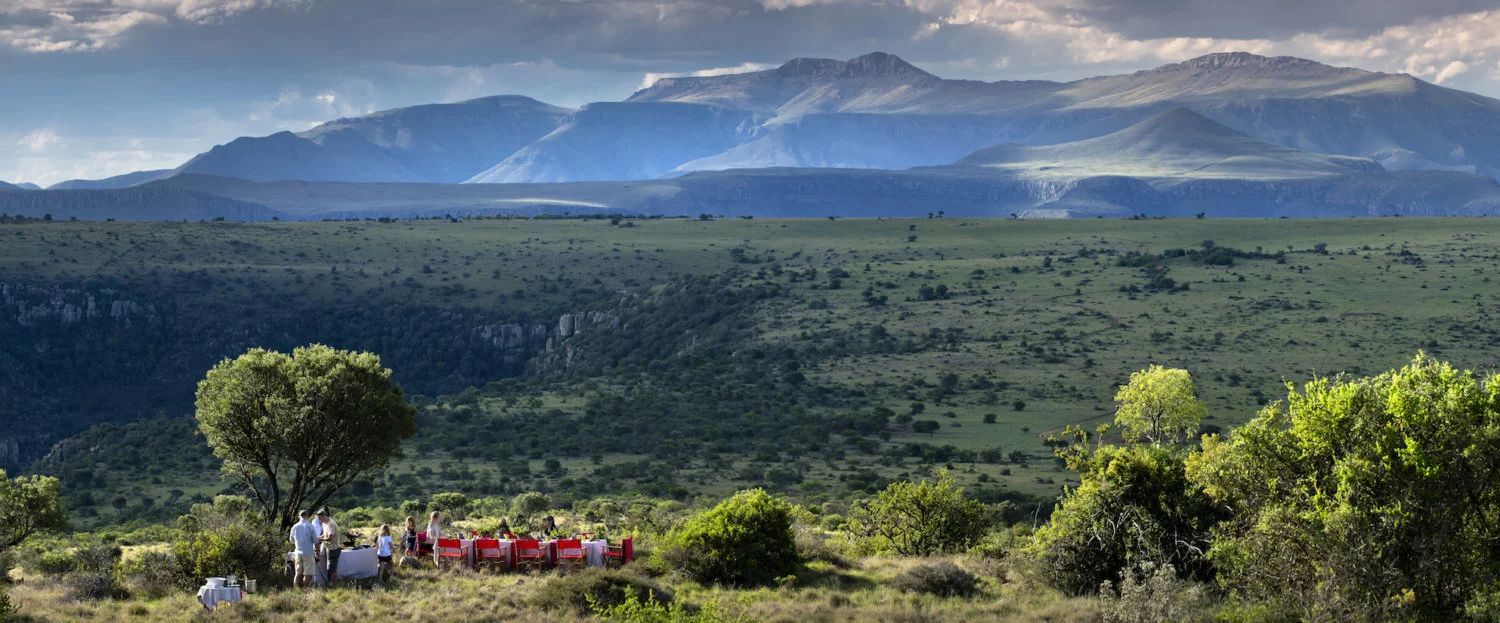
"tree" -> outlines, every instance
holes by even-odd
[[[1210,543],[1211,530],[1224,515],[1211,500],[1187,480],[1184,467],[1185,451],[1177,448],[1140,445],[1089,447],[1087,436],[1074,426],[1067,431],[1080,441],[1056,450],[1069,469],[1079,473],[1080,486],[1064,492],[1048,522],[1039,529],[1024,551],[1037,576],[1046,583],[1069,594],[1092,593],[1106,580],[1117,584],[1136,570],[1169,564],[1179,574],[1201,581],[1213,578],[1213,567],[1205,556]]]
[[[1132,374],[1129,383],[1121,387],[1115,397],[1117,408],[1115,423],[1121,427],[1124,438],[1132,443],[1144,440],[1153,444],[1174,443],[1190,438],[1207,412],[1207,406],[1196,397],[1193,383],[1188,371],[1180,369],[1167,369],[1153,364],[1150,368]]]
[[[68,518],[58,493],[59,482],[56,478],[40,476],[26,476],[10,479],[4,470],[0,470],[0,553],[16,546],[32,535],[41,532],[66,529]]]
[[[1206,436],[1201,452],[1187,461],[1187,475],[1234,516],[1219,529],[1209,556],[1219,567],[1224,583],[1251,598],[1262,598],[1313,618],[1445,620],[1465,619],[1464,607],[1493,602],[1500,568],[1500,475],[1500,374],[1482,379],[1420,354],[1406,367],[1370,378],[1316,378],[1224,439]],[[1404,604],[1415,612],[1393,613],[1390,609]]]
[[[368,473],[386,467],[392,458],[400,456],[400,441],[415,434],[415,409],[404,402],[401,389],[390,380],[391,373],[374,354],[336,350],[320,344],[296,349],[291,355],[254,348],[239,358],[218,363],[198,385],[196,402],[199,427],[216,455],[224,461],[223,469],[249,487],[266,520],[279,519],[282,529],[292,525],[300,508],[322,506],[334,493]]]
[[[925,480],[920,482],[900,481],[892,483],[874,499],[862,503],[855,511],[855,518],[899,555],[908,556],[925,556],[938,553],[962,551],[977,543],[988,532],[989,522],[984,507],[980,502],[968,498],[945,468],[939,471],[936,483]]]

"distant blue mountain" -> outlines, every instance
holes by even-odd
[[[96,180],[87,180],[81,179],[69,180],[48,186],[47,190],[97,190],[127,188],[157,179],[169,174],[172,170],[151,170],[135,172]]]

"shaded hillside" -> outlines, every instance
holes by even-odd
[[[298,134],[283,132],[263,138],[241,138],[199,155],[174,171],[173,175],[192,174],[221,175],[261,181],[290,180],[370,182],[425,182],[454,183],[463,181],[553,130],[569,111],[519,96],[499,96],[458,103],[411,107],[337,120]]]
[[[96,180],[75,179],[57,183],[46,188],[49,190],[96,190],[126,188],[145,183],[162,177],[172,172],[169,168],[162,170],[152,170],[135,172]]]
[[[0,212],[37,218],[50,215],[53,219],[163,221],[188,220],[195,221],[221,219],[235,221],[268,221],[285,215],[264,205],[200,191],[168,187],[134,188],[109,190],[53,190],[0,193]]]
[[[1002,169],[1028,179],[1064,180],[1098,176],[1123,176],[1166,181],[1197,179],[1252,180],[1288,180],[1383,171],[1374,161],[1304,152],[1270,143],[1230,129],[1186,108],[1178,108],[1148,119],[1126,129],[1098,138],[1050,146],[1002,145],[978,151],[959,160],[957,164]]]

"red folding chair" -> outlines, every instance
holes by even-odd
[[[508,567],[505,553],[502,549],[498,539],[479,539],[474,541],[473,546],[475,550],[475,568],[493,567],[498,564],[502,568]]]
[[[618,568],[634,559],[633,538],[628,537],[621,540],[620,546],[606,546],[603,552],[604,565],[609,568]]]
[[[426,533],[418,533],[416,537],[416,548],[411,554],[416,560],[420,561],[427,555],[433,553],[432,543],[428,541]]]
[[[444,566],[444,560],[456,562],[461,566],[465,564],[465,560],[466,556],[462,547],[462,542],[458,539],[439,538],[435,550],[435,562],[440,571]]]
[[[562,539],[555,542],[557,566],[565,570],[586,567],[586,556],[580,540],[576,539]]]
[[[533,567],[540,568],[547,568],[547,558],[538,540],[517,540],[512,545],[512,551],[516,561],[516,566],[523,571]]]

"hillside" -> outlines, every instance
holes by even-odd
[[[161,178],[171,173],[171,170],[148,170],[95,180],[75,179],[57,183],[47,187],[47,190],[100,190],[126,188],[138,185]]]
[[[1290,180],[1382,172],[1382,166],[1370,160],[1316,154],[1276,145],[1228,128],[1186,108],[1176,108],[1104,137],[1050,146],[1002,145],[982,150],[960,159],[957,164],[1000,169],[1031,180],[1070,180],[1098,176],[1120,176],[1167,183],[1208,179],[1253,181]]]
[[[260,181],[293,180],[359,182],[415,182],[460,183],[555,129],[569,111],[520,96],[498,96],[451,104],[426,105],[380,112],[361,117],[336,120],[301,133],[283,132],[263,138],[240,138],[198,156],[173,171],[171,175],[195,174],[228,176]]]
[[[767,481],[766,469],[789,466],[832,496],[860,490],[922,466],[961,464],[963,482],[993,494],[1054,494],[1067,475],[1053,471],[1043,434],[1069,423],[1096,424],[1122,376],[1153,362],[1190,368],[1222,428],[1241,421],[1282,391],[1285,375],[1376,370],[1399,364],[1420,348],[1473,367],[1496,366],[1485,275],[1497,269],[1491,220],[1434,219],[1054,221],[971,220],[948,217],[910,220],[529,220],[320,223],[39,223],[0,225],[0,301],[0,373],[0,405],[14,416],[4,427],[27,461],[48,453],[56,440],[93,425],[189,414],[194,383],[212,363],[256,345],[282,349],[313,342],[377,351],[425,412],[421,433],[378,497],[398,501],[438,489],[509,495],[534,488],[552,493],[725,491],[751,483],[801,491],[797,479]],[[197,448],[143,453],[107,440],[143,437],[166,443],[202,443],[167,427],[98,432],[55,451],[53,472],[103,474],[93,492],[95,521],[181,512],[166,501],[170,488],[210,496],[224,486]],[[148,468],[163,474],[163,485],[136,483],[157,504],[114,510],[106,501],[130,488],[128,473]],[[942,424],[934,434],[912,431],[902,414]],[[1206,248],[1223,248],[1213,261],[1168,250]],[[978,452],[999,447],[1021,461],[979,459]],[[657,443],[662,430],[683,431],[672,445]],[[727,458],[732,469],[703,462],[707,452]],[[153,456],[172,456],[172,466],[150,467]],[[559,460],[569,479],[563,483],[547,459]],[[533,457],[533,441],[558,450]],[[663,472],[653,461],[682,463]]]

